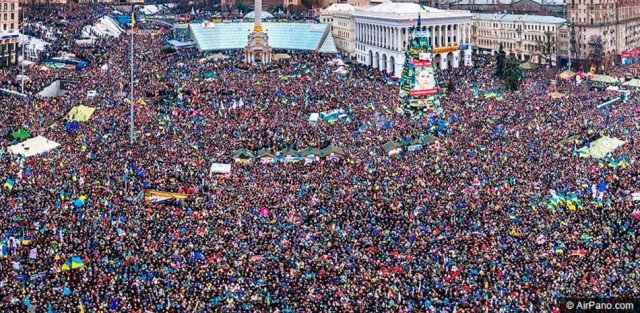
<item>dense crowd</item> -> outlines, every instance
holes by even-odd
[[[108,53],[83,55],[73,44],[68,49],[92,61],[84,70],[41,70],[40,64],[28,68],[27,98],[9,95],[1,97],[0,128],[3,135],[0,172],[15,183],[0,192],[0,237],[3,247],[0,263],[0,310],[10,312],[213,312],[557,312],[559,298],[570,296],[639,297],[640,246],[630,193],[638,192],[638,94],[632,90],[630,101],[601,109],[595,107],[618,93],[589,90],[588,85],[557,78],[558,70],[548,68],[526,74],[520,90],[486,98],[481,92],[503,88],[489,59],[475,59],[476,65],[437,72],[454,86],[441,101],[442,116],[413,118],[395,114],[399,85],[380,72],[352,64],[347,75],[337,75],[328,63],[330,56],[313,53],[294,53],[291,58],[263,67],[246,66],[237,52],[220,61],[200,61],[197,51],[187,50],[166,54],[164,43],[167,35],[139,35],[135,38],[135,139],[129,144],[129,37],[104,39],[96,43]],[[346,157],[312,163],[233,163],[232,154],[235,150],[323,148],[331,144],[345,149]],[[626,141],[610,158],[627,158],[629,166],[613,167],[594,158],[579,158],[574,151],[599,133]],[[21,128],[59,143],[60,148],[25,159],[7,152],[8,135]],[[439,138],[421,150],[389,157],[382,147],[387,141],[415,138],[420,134],[435,134]],[[65,97],[41,98],[35,94],[54,78],[71,75],[81,80]],[[81,104],[97,108],[91,119],[70,132],[63,118],[72,107]],[[190,194],[187,200],[150,204],[136,197],[145,189]],[[345,109],[351,120],[309,125],[309,113]],[[548,204],[552,194],[574,195],[581,204],[576,208]],[[230,176],[209,175],[209,167],[213,162],[233,164]],[[16,86],[17,69],[1,73],[4,84]],[[67,270],[62,267],[71,258],[80,259],[85,266]],[[607,185],[601,197],[594,197],[591,186]],[[565,97],[551,100],[548,93],[560,91]]]

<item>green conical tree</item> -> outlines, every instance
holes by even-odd
[[[500,44],[499,49],[495,57],[496,61],[495,76],[499,77],[504,79],[505,77],[506,54],[503,48],[502,44]]]

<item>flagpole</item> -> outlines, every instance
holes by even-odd
[[[134,63],[133,54],[134,48],[133,43],[134,45],[134,34],[133,29],[134,29],[133,25],[136,22],[132,20],[131,34],[130,41],[130,80],[131,78],[130,85],[130,144],[133,144],[134,128],[134,70]],[[134,14],[132,11],[132,19],[134,18]]]

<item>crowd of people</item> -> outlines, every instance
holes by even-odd
[[[331,56],[308,52],[261,67],[244,65],[241,53],[229,53],[230,59],[202,61],[193,49],[166,54],[164,43],[169,32],[150,34],[139,33],[134,41],[134,139],[129,135],[129,36],[99,40],[96,45],[107,53],[93,54],[71,44],[68,50],[91,61],[90,67],[80,70],[42,70],[39,63],[27,69],[26,97],[5,95],[1,98],[0,129],[3,135],[0,162],[1,182],[12,180],[0,193],[0,312],[18,312],[354,312],[558,312],[560,298],[573,296],[632,297],[640,295],[640,242],[631,194],[638,191],[638,93],[632,89],[630,100],[605,108],[596,107],[618,93],[589,90],[588,84],[557,78],[558,70],[550,68],[527,73],[518,92],[503,92],[500,97],[485,97],[481,91],[501,90],[502,82],[494,78],[491,59],[474,58],[475,66],[438,71],[439,77],[455,86],[441,98],[442,115],[413,118],[397,114],[398,85],[385,74],[353,64],[346,75],[338,75],[328,63]],[[234,163],[232,153],[237,150],[325,148],[331,144],[344,149],[346,155],[336,160],[322,159],[314,163]],[[41,155],[26,158],[7,152],[8,136],[19,128],[54,141],[61,146]],[[605,160],[578,157],[574,151],[599,134],[626,141]],[[417,138],[422,133],[438,137],[421,150],[390,157],[382,147],[389,141]],[[80,82],[63,97],[41,98],[36,93],[53,79],[72,75]],[[96,107],[92,117],[75,129],[66,128],[65,114],[75,105]],[[189,195],[185,200],[148,203],[138,197],[146,189]],[[310,113],[343,109],[351,119],[309,125]],[[232,163],[230,175],[210,175],[211,163]],[[17,68],[0,74],[6,88],[17,87]],[[627,166],[610,166],[608,162],[625,156]],[[555,90],[565,95],[558,100],[548,97]],[[96,17],[89,15],[76,21],[80,25]],[[553,201],[561,194],[574,200]],[[599,186],[596,197],[591,186]]]

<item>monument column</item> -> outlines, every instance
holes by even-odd
[[[268,35],[264,31],[262,25],[262,0],[254,0],[254,14],[255,16],[253,33],[249,33],[247,45],[245,48],[245,52],[247,56],[248,63],[256,63],[256,59],[259,58],[261,63],[266,64],[270,63],[272,50],[268,41]]]

